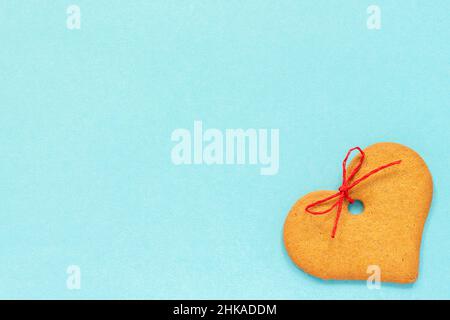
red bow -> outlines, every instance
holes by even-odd
[[[312,203],[307,206],[305,210],[309,213],[315,215],[320,215],[328,213],[336,207],[337,207],[337,212],[333,229],[332,230],[331,237],[334,238],[335,236],[338,223],[341,213],[344,200],[346,200],[350,203],[353,203],[355,201],[349,195],[349,191],[358,184],[372,175],[388,167],[402,163],[401,160],[398,160],[379,167],[373,170],[361,177],[350,183],[350,182],[354,177],[361,167],[364,160],[365,156],[364,152],[358,147],[354,147],[349,150],[342,164],[343,172],[343,180],[338,192],[332,195],[325,198]],[[357,150],[360,152],[361,156],[357,165],[353,170],[348,177],[346,167],[347,161],[352,151]],[[327,209],[323,211],[314,211],[310,210],[311,208],[326,202],[339,196],[339,199]]]

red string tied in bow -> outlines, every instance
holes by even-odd
[[[358,147],[354,147],[349,150],[342,164],[343,173],[342,174],[342,184],[339,188],[337,193],[320,200],[314,202],[308,205],[305,209],[306,212],[315,215],[322,215],[328,213],[337,207],[336,217],[332,231],[331,236],[333,239],[335,236],[344,201],[351,203],[355,202],[349,195],[349,191],[358,184],[374,174],[391,166],[396,165],[401,163],[401,159],[381,166],[371,171],[352,182],[352,180],[361,167],[365,157],[365,153]],[[361,156],[358,163],[347,177],[347,161],[351,153],[356,150],[360,152]],[[338,198],[337,201],[325,210],[321,211],[314,211],[310,209],[324,203],[334,198]]]

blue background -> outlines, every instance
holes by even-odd
[[[382,30],[367,30],[366,25],[368,1],[85,1],[0,1],[0,298],[277,298],[287,299],[346,298],[397,298],[401,299],[450,298],[449,109],[450,1],[375,1],[381,8]],[[357,145],[363,147],[379,141],[396,141],[417,150],[427,162],[434,177],[434,199],[424,233],[419,280],[413,285],[384,284],[381,290],[368,290],[364,282],[325,282],[306,275],[289,260],[282,245],[282,225],[291,205],[302,195],[313,190],[337,188],[340,176],[340,163],[348,148]],[[280,169],[277,176],[259,176],[259,166],[174,166],[170,160],[171,132],[178,127],[192,129],[194,120],[202,120],[205,128],[280,128]],[[66,289],[66,267],[74,263],[82,268],[81,290]],[[81,30],[66,29],[66,7],[74,2],[81,7]]]

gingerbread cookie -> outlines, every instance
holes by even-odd
[[[375,265],[379,267],[381,272],[381,281],[387,282],[410,283],[416,281],[418,274],[420,248],[423,228],[431,203],[433,187],[431,175],[424,161],[416,152],[405,146],[395,143],[377,143],[363,150],[355,147],[349,151],[343,165],[343,182],[338,191],[315,191],[304,196],[293,206],[286,219],[284,227],[284,241],[287,252],[294,263],[306,272],[322,279],[351,280],[364,280],[368,278],[367,270],[369,266]],[[360,200],[364,206],[364,210],[359,216],[349,212],[348,204],[354,200]],[[346,169],[346,162],[350,153],[355,150],[361,151]]]

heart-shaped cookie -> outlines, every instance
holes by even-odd
[[[307,194],[296,202],[287,216],[284,227],[284,241],[287,252],[296,265],[311,275],[324,279],[349,280],[364,280],[368,278],[367,270],[370,265],[378,266],[381,273],[381,281],[388,282],[409,283],[415,281],[418,275],[420,248],[423,228],[431,203],[433,187],[431,175],[424,160],[412,149],[397,143],[378,143],[364,149],[365,158],[361,159],[361,154],[355,157],[347,169],[347,177],[361,162],[361,166],[349,183],[362,178],[374,169],[401,159],[401,163],[384,168],[347,190],[349,198],[343,198],[341,214],[336,225],[335,238],[329,236],[336,224],[337,205],[328,211],[331,206],[339,201],[339,197],[317,204],[321,200],[336,194],[336,191],[317,191]],[[364,205],[364,211],[358,215],[349,213],[347,199],[360,200]],[[305,210],[315,204],[315,212],[327,212],[316,216]]]

